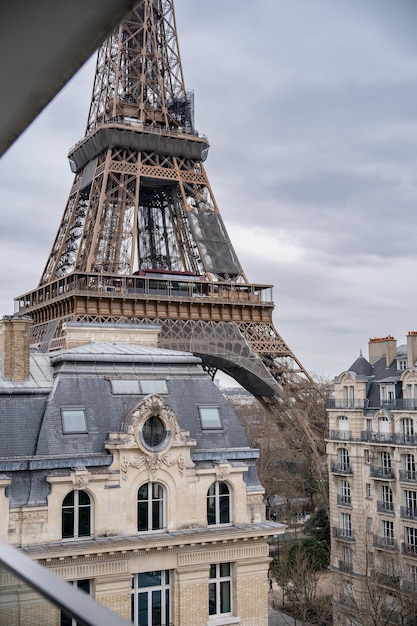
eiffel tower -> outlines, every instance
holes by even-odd
[[[250,284],[239,262],[224,225],[203,165],[209,150],[209,140],[195,130],[193,93],[186,90],[178,45],[173,0],[143,0],[99,49],[91,102],[85,135],[69,152],[69,161],[75,177],[54,243],[37,288],[17,298],[18,313],[28,315],[33,319],[31,344],[33,349],[47,351],[62,348],[65,340],[65,322],[122,323],[158,323],[161,327],[160,347],[190,351],[199,356],[212,375],[220,368],[265,403],[281,394],[284,387],[306,381],[309,386],[313,381],[272,324],[273,305],[272,285]]]

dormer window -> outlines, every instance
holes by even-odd
[[[392,383],[384,383],[386,384],[381,384],[380,389],[380,399],[382,405],[391,405],[395,403],[395,385]]]
[[[397,370],[406,370],[407,368],[407,359],[397,359]]]

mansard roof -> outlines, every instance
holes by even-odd
[[[189,353],[115,342],[90,344],[45,355],[32,355],[30,380],[20,385],[3,379],[0,383],[0,471],[14,478],[8,492],[13,503],[33,503],[44,501],[48,492],[46,477],[48,472],[88,466],[95,472],[110,465],[112,457],[105,445],[109,432],[121,431],[126,413],[150,394],[149,388],[156,384],[163,399],[176,414],[181,430],[188,431],[195,442],[191,454],[194,462],[200,463],[225,461],[248,464],[250,468],[246,475],[247,485],[259,486],[254,465],[259,452],[250,448],[244,431],[236,415],[221,392],[202,368],[200,359]],[[78,409],[84,412],[86,420],[85,432],[64,433],[62,412],[66,409]],[[205,429],[201,422],[199,410],[201,406],[218,407],[222,428]]]

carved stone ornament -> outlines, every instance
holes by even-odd
[[[126,431],[127,435],[125,446],[126,448],[138,447],[149,453],[150,449],[145,444],[141,435],[145,423],[151,418],[159,418],[163,425],[167,434],[161,444],[155,452],[161,452],[162,449],[167,450],[171,447],[180,446],[184,445],[187,441],[186,433],[182,433],[176,415],[169,405],[166,404],[162,397],[156,394],[153,394],[149,396],[134,409],[128,418]]]
[[[128,471],[130,467],[138,469],[144,466],[148,469],[151,482],[156,482],[158,471],[161,466],[171,467],[176,464],[181,475],[184,473],[185,467],[185,458],[183,454],[176,456],[169,454],[160,455],[158,454],[142,456],[136,455],[128,458],[123,456],[120,465],[123,480],[127,480]]]

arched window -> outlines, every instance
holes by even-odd
[[[417,479],[416,464],[414,454],[410,453],[402,454],[402,469],[400,475],[400,479],[407,481],[416,481]]]
[[[230,493],[228,485],[224,482],[215,482],[210,487],[207,494],[207,522],[209,525],[230,523],[231,519],[230,502]]]
[[[139,488],[138,493],[138,531],[146,531],[159,530],[164,528],[164,510],[165,499],[164,488],[160,483],[146,483]]]
[[[338,462],[340,467],[338,468],[342,471],[349,471],[350,467],[349,452],[347,448],[338,448]]]
[[[62,538],[74,538],[87,537],[91,535],[92,519],[92,510],[90,497],[87,492],[75,490],[67,494],[63,501],[62,508]]]

